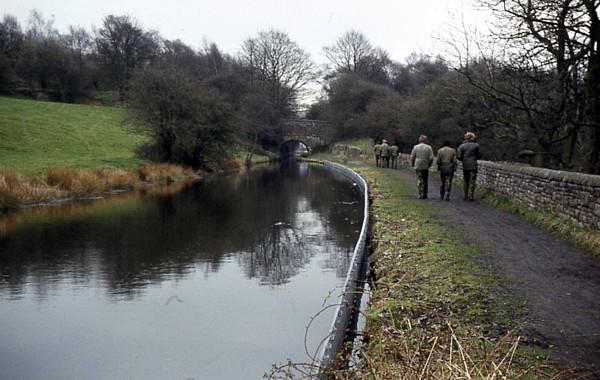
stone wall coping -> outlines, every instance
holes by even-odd
[[[498,169],[510,172],[517,173],[559,182],[563,182],[585,186],[598,187],[600,188],[600,175],[594,175],[575,172],[548,169],[536,167],[516,165],[512,164],[487,161],[483,161],[479,161],[480,168],[487,167]]]

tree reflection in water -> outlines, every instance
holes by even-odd
[[[206,277],[219,270],[225,260],[237,260],[247,277],[259,279],[260,284],[277,286],[286,283],[303,269],[315,254],[327,254],[319,264],[325,270],[335,270],[339,277],[344,276],[352,249],[357,237],[362,210],[356,189],[346,179],[334,177],[323,168],[304,164],[290,164],[286,166],[262,168],[249,174],[199,183],[176,194],[130,196],[90,204],[23,211],[17,224],[10,227],[0,239],[0,297],[19,298],[27,289],[42,300],[56,287],[68,285],[104,288],[114,299],[132,299],[142,294],[147,287],[169,279],[183,279],[201,271]]]

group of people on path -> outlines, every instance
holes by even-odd
[[[464,200],[473,201],[477,179],[478,161],[482,157],[479,144],[475,142],[476,137],[473,132],[467,132],[464,136],[464,142],[455,150],[448,141],[443,143],[443,147],[438,150],[437,157],[437,167],[440,174],[440,199],[450,201],[451,186],[457,166],[457,160],[462,162],[463,171],[464,193]],[[419,199],[427,199],[428,195],[428,178],[429,170],[434,162],[434,156],[432,147],[427,144],[428,139],[426,135],[419,136],[419,143],[413,147],[410,158],[411,164],[416,170]]]
[[[397,169],[397,161],[399,153],[399,147],[395,145],[389,145],[386,139],[383,139],[381,144],[375,144],[373,149],[375,157],[377,167],[380,167]]]
[[[454,174],[457,168],[457,160],[462,162],[464,188],[464,200],[473,201],[477,179],[478,161],[482,157],[479,144],[475,142],[476,136],[472,131],[464,134],[464,142],[456,149],[452,148],[450,141],[445,141],[437,153],[437,161],[431,146],[427,143],[429,138],[425,135],[421,135],[418,140],[418,144],[413,147],[410,157],[410,165],[416,169],[418,195],[419,199],[428,199],[428,187],[429,171],[436,160],[437,168],[440,175],[440,199],[449,201]],[[390,168],[390,159],[392,159],[392,168],[397,168],[398,147],[394,145],[390,147],[384,139],[381,144],[375,144],[374,149],[377,167]]]

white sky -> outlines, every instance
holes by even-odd
[[[394,60],[403,61],[411,52],[438,53],[439,44],[432,37],[440,34],[457,15],[463,14],[468,22],[483,25],[483,14],[474,10],[472,0],[305,0],[298,1],[278,0],[104,0],[91,1],[71,0],[0,0],[0,12],[15,15],[25,28],[32,8],[41,11],[45,17],[54,16],[56,27],[63,33],[69,25],[80,25],[89,30],[93,25],[99,26],[103,17],[110,14],[134,16],[144,28],[157,29],[163,37],[169,39],[180,39],[194,48],[202,47],[203,38],[216,43],[224,51],[232,54],[238,52],[242,41],[262,30],[273,27],[284,31],[305,50],[309,51],[317,63],[325,63],[322,46],[333,44],[340,35],[350,29],[356,29],[364,33],[373,44],[388,51]]]

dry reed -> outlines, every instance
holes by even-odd
[[[50,168],[41,176],[36,176],[21,174],[8,169],[0,169],[0,209],[9,209],[16,208],[26,205],[47,202],[67,198],[76,198],[100,195],[107,192],[117,190],[130,190],[158,184],[168,184],[198,178],[197,174],[191,170],[177,165],[167,164],[152,164],[131,170],[104,168],[85,170],[73,168]]]

